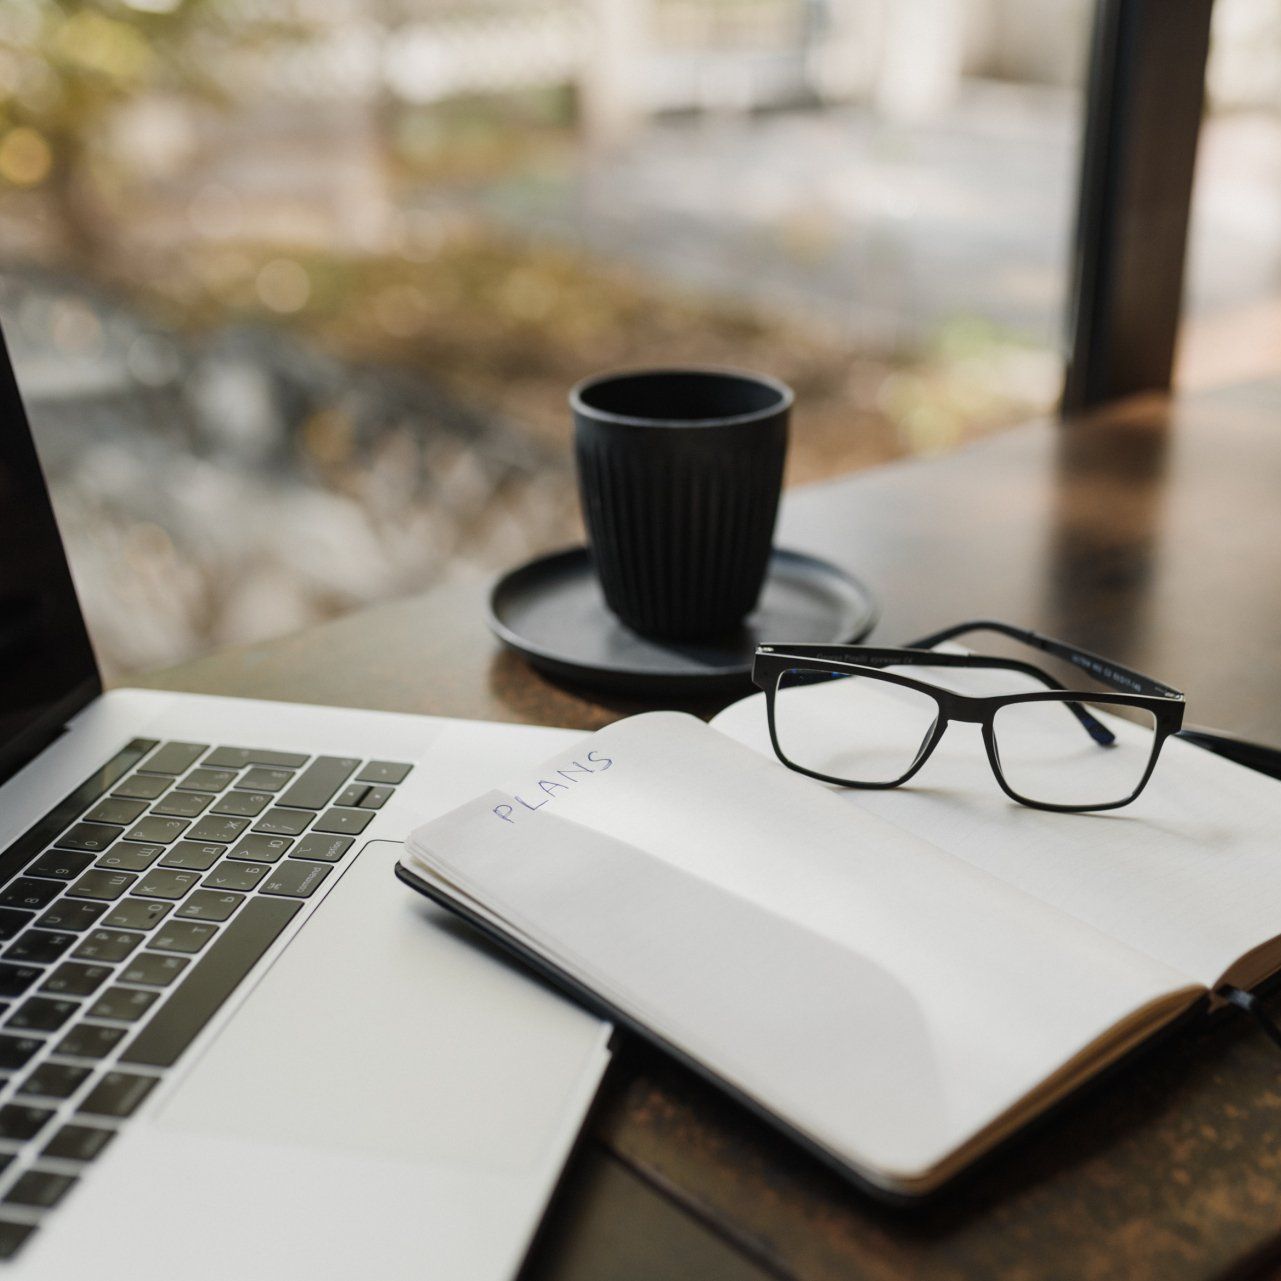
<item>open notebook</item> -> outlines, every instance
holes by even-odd
[[[841,791],[790,772],[773,760],[760,697],[727,708],[712,728],[679,713],[652,713],[618,722],[518,779],[413,832],[400,872],[406,881],[458,912],[584,1000],[687,1061],[852,1177],[894,1195],[924,1194],[1228,982],[1248,988],[1281,968],[1281,785],[1178,740],[1169,741],[1147,791],[1129,808],[1095,816],[1048,813],[1014,805],[996,787],[973,726],[954,727],[912,786],[887,792]]]

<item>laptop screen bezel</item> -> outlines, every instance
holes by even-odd
[[[96,670],[94,676],[83,681],[58,700],[47,705],[43,712],[16,735],[0,746],[0,785],[17,773],[63,732],[68,721],[102,693],[103,687]]]
[[[0,425],[0,429],[15,433],[15,451],[25,488],[30,486],[41,539],[48,538],[48,562],[63,572],[55,590],[67,593],[63,599],[67,615],[79,621],[80,635],[69,639],[72,650],[67,678],[43,705],[33,710],[30,718],[0,743],[0,784],[12,777],[62,732],[67,722],[102,693],[103,685],[67,561],[64,542],[53,511],[47,481],[31,431],[29,420],[16,382],[2,325],[0,325],[0,413],[7,413],[9,426]],[[3,537],[0,533],[0,554],[3,554]],[[33,489],[38,484],[41,494],[37,495]]]

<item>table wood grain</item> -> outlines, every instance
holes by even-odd
[[[537,1278],[593,1276],[1012,1279],[1109,1278],[1161,1281],[1268,1273],[1281,1256],[1281,1055],[1243,1021],[1227,1019],[1178,1035],[1017,1142],[926,1211],[890,1212],[856,1193],[697,1079],[639,1046],[625,1047],[591,1127],[591,1137],[529,1268]],[[1188,692],[1188,719],[1281,744],[1281,385],[1261,383],[1178,400],[1143,398],[1065,425],[1036,422],[943,458],[898,464],[788,494],[779,529],[779,543],[828,556],[871,583],[885,605],[877,637],[897,643],[964,617],[992,616],[1037,627],[1146,670]],[[134,682],[157,687],[589,728],[649,706],[557,687],[491,642],[482,621],[483,585],[475,582],[387,604],[292,637],[218,655]]]

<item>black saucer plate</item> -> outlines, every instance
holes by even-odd
[[[707,642],[662,642],[641,637],[626,627],[607,609],[586,547],[579,546],[537,558],[501,576],[490,591],[488,625],[497,637],[538,669],[561,681],[620,694],[676,697],[742,690],[748,683],[755,645],[779,642],[856,642],[867,635],[876,621],[878,607],[870,591],[856,579],[830,563],[799,552],[775,549],[757,609],[734,635]]]

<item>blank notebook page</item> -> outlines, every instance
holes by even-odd
[[[897,1178],[928,1170],[1129,1014],[1193,986],[1189,977],[882,820],[680,714],[655,713],[620,722],[588,740],[607,767],[574,774],[574,751],[414,832],[406,862],[443,882],[562,968],[851,1163]]]
[[[1008,799],[993,778],[977,725],[952,724],[921,772],[901,788],[883,790],[824,788],[852,813],[875,816],[1052,905],[1211,986],[1244,953],[1281,933],[1281,783],[1177,739],[1167,739],[1147,787],[1136,801],[1122,809],[1091,814],[1065,814],[1033,809]],[[769,741],[764,694],[731,705],[712,725],[778,764]],[[1019,675],[988,671],[931,669],[925,679],[979,695],[1044,688]],[[1130,727],[1111,722],[1120,734]]]

